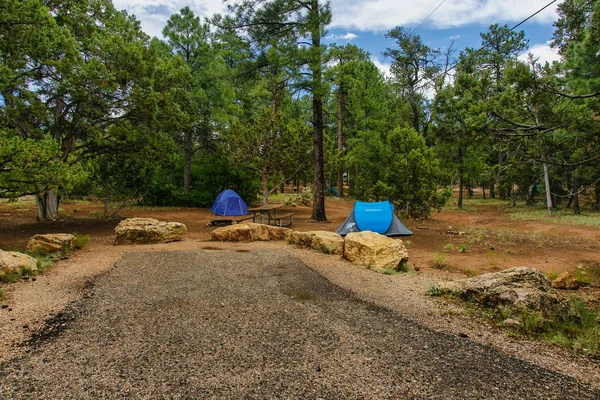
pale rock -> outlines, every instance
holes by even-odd
[[[33,236],[29,241],[26,247],[26,251],[30,253],[38,253],[44,255],[60,252],[67,253],[75,249],[77,240],[74,235],[65,233],[58,233],[56,234],[38,234]]]
[[[519,328],[523,325],[521,321],[519,319],[515,318],[506,318],[502,323],[503,326],[507,328]]]
[[[37,271],[37,260],[30,256],[22,253],[16,252],[7,252],[0,250],[0,278],[3,278],[6,274],[13,273],[17,273],[23,270]]]
[[[499,272],[483,274],[477,277],[462,280],[446,284],[444,289],[458,294],[462,297],[492,308],[506,307],[513,310],[526,309],[538,311],[545,315],[549,315],[557,312],[562,313],[568,310],[568,300],[552,287],[551,283],[545,275],[537,269],[524,267],[514,267]]]
[[[274,226],[263,224],[249,223],[247,224],[239,224],[226,226],[213,230],[211,236],[213,241],[226,241],[237,242],[260,241],[283,240],[289,237],[292,231],[288,228]]]
[[[115,229],[116,237],[115,244],[137,244],[160,243],[182,240],[187,231],[187,227],[182,223],[176,222],[167,222],[161,221],[151,218],[129,218],[120,222]]]
[[[393,239],[383,235],[369,231],[347,233],[345,238],[344,251],[344,257],[348,260],[356,264],[364,265],[373,270],[378,272],[382,272],[387,269],[400,269],[402,265],[408,262],[408,253],[401,240]]]
[[[308,232],[292,232],[288,241],[290,244],[294,244],[303,247],[308,247],[326,254],[343,254],[344,248],[344,238],[337,233],[326,231],[310,231]]]

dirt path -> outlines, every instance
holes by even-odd
[[[250,252],[219,251],[127,253],[109,273],[96,279],[87,288],[83,298],[53,322],[51,336],[40,340],[32,353],[3,366],[0,376],[0,393],[9,398],[113,398],[121,396],[139,398],[311,398],[535,399],[593,399],[600,395],[564,376],[516,359],[470,341],[431,331],[389,310],[358,299],[353,294],[334,285],[284,250],[255,250]]]

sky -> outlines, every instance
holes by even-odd
[[[432,48],[445,49],[452,40],[458,50],[468,47],[478,48],[481,44],[480,33],[486,31],[490,24],[496,23],[512,27],[548,4],[552,0],[331,0],[332,20],[325,38],[325,43],[336,43],[340,45],[351,43],[369,52],[374,63],[384,72],[389,71],[390,60],[382,56],[387,47],[394,48],[394,43],[385,37],[385,33],[397,26],[404,26],[420,36],[425,44]],[[161,32],[168,18],[185,6],[189,6],[196,15],[202,17],[209,17],[216,13],[226,13],[226,6],[222,0],[113,0],[115,7],[136,15],[146,33],[162,38]],[[553,23],[557,18],[556,7],[562,0],[555,3],[517,29],[524,31],[530,42],[529,51],[542,62],[558,60],[558,55],[549,45],[554,30]],[[528,53],[524,53],[521,57],[526,58]]]

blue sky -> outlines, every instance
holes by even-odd
[[[389,61],[384,58],[383,53],[387,47],[393,47],[393,42],[384,38],[385,33],[396,26],[404,26],[412,30],[423,22],[431,12],[440,6],[416,31],[430,47],[444,49],[453,38],[456,48],[479,47],[481,41],[479,33],[486,30],[490,24],[495,23],[513,26],[548,4],[551,0],[352,0],[331,0],[332,22],[328,29],[329,42],[341,44],[352,43],[370,52],[375,63],[383,70],[389,67]],[[141,21],[143,29],[152,36],[162,37],[161,31],[170,15],[178,12],[183,6],[189,6],[199,17],[208,17],[217,12],[224,13],[226,8],[223,0],[112,0],[118,9],[124,9],[133,14]],[[548,45],[553,33],[553,23],[556,19],[556,7],[560,0],[520,27],[530,41],[530,51],[543,62],[558,59],[556,54]]]

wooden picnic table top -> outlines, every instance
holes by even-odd
[[[282,204],[274,204],[270,205],[263,205],[258,207],[248,208],[248,211],[252,212],[259,211],[268,211],[275,210],[282,207],[284,205]]]

